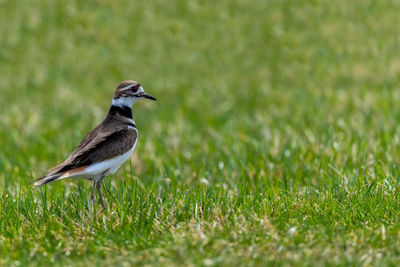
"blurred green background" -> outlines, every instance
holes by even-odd
[[[268,263],[293,264],[395,264],[400,256],[398,232],[399,217],[397,196],[400,150],[399,104],[400,42],[400,1],[227,1],[24,1],[2,0],[0,4],[0,172],[1,195],[0,246],[7,254],[2,263],[84,263],[92,259],[102,259],[102,264],[115,263],[115,250],[121,253],[120,263],[229,265],[236,264],[262,265]],[[124,165],[116,175],[107,180],[116,201],[111,203],[110,212],[96,217],[88,211],[77,217],[74,210],[65,213],[66,225],[43,216],[45,198],[53,214],[68,207],[78,189],[89,192],[90,184],[68,180],[49,186],[45,195],[31,187],[31,181],[68,156],[87,132],[102,120],[108,110],[115,87],[121,80],[138,80],[147,92],[158,98],[157,102],[140,102],[133,107],[134,117],[139,130],[139,142],[131,162]],[[140,219],[148,226],[126,233],[115,224],[134,229],[137,222],[130,206],[134,201],[124,198],[121,188],[139,186],[143,196],[154,194],[154,199],[145,202],[159,207],[159,216],[166,219],[158,227],[148,218]],[[78,231],[70,226],[81,222],[84,218],[110,234],[99,237],[91,227]],[[118,214],[121,205],[133,219],[127,222],[109,214]],[[68,250],[68,241],[84,239],[84,247]],[[217,233],[206,227],[220,223],[226,227]],[[38,238],[41,227],[48,224],[49,234]],[[205,215],[197,210],[197,203],[210,212]],[[198,235],[190,236],[192,229],[202,229]],[[172,214],[180,209],[183,215],[177,219]],[[140,243],[130,242],[131,238],[142,238]],[[84,197],[81,206],[89,209]],[[234,232],[244,239],[231,238]],[[192,196],[189,201],[184,197],[187,192]],[[207,202],[200,201],[201,196],[206,196]],[[209,238],[206,243],[201,233]]]

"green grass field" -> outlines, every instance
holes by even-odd
[[[400,3],[396,1],[277,1],[228,1],[94,1],[4,0],[0,5],[0,265],[139,265],[261,266],[277,264],[289,266],[326,265],[398,265],[400,261],[400,170],[399,166],[400,154]],[[93,211],[90,201],[91,183],[81,180],[66,180],[37,189],[32,187],[32,180],[44,174],[47,169],[64,160],[88,131],[103,119],[109,107],[115,87],[121,80],[138,79],[147,92],[157,97],[158,102],[142,101],[134,106],[134,117],[139,130],[139,141],[131,161],[124,164],[117,174],[105,180],[111,194],[106,194],[107,211],[103,212],[98,204]]]

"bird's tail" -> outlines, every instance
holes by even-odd
[[[65,173],[58,173],[54,174],[41,177],[35,180],[34,181],[34,186],[42,186],[42,185],[50,183],[64,178],[62,177],[61,176]]]

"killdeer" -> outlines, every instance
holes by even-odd
[[[102,207],[105,209],[104,203],[101,191],[101,184],[103,179],[108,175],[115,173],[125,161],[129,159],[135,148],[137,142],[138,132],[132,116],[132,105],[139,100],[145,98],[155,100],[157,98],[145,93],[141,85],[135,81],[123,81],[116,87],[111,106],[105,118],[100,124],[87,134],[76,149],[64,162],[48,171],[46,175],[39,178],[34,181],[34,186],[39,186],[56,181],[68,178],[79,177],[93,181],[93,186],[91,198],[94,203],[95,197],[95,190],[97,189]]]

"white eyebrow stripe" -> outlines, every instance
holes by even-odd
[[[134,84],[130,84],[130,85],[124,87],[120,89],[122,91],[130,89],[130,87]]]

